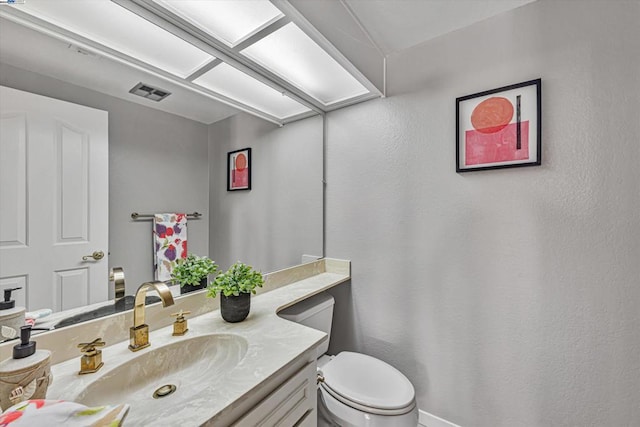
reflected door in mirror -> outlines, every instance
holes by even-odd
[[[107,112],[5,87],[0,87],[0,242],[0,288],[22,287],[15,295],[17,304],[26,303],[28,310],[48,308],[58,311],[107,300],[108,296],[108,158],[108,117]],[[104,257],[86,256],[103,251]]]

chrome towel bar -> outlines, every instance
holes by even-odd
[[[134,213],[131,213],[131,218],[135,220],[140,219],[152,219],[154,216],[154,214],[140,214],[136,212],[132,212]],[[193,212],[195,213],[186,214],[187,218],[198,218],[202,216],[202,214],[197,212]]]

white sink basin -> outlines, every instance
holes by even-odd
[[[245,338],[231,334],[210,334],[195,337],[154,348],[153,345],[147,349],[141,350],[140,354],[105,373],[90,384],[76,396],[75,401],[90,406],[126,403],[130,404],[131,408],[126,421],[135,420],[141,413],[136,409],[140,407],[145,414],[161,413],[168,405],[179,405],[185,403],[202,392],[207,382],[202,380],[203,375],[210,379],[220,377],[240,363],[247,351],[248,344]],[[163,397],[154,397],[154,394],[160,387],[174,385],[176,390]],[[160,390],[161,394],[169,392],[171,388],[167,387]]]

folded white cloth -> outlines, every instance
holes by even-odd
[[[29,400],[19,403],[9,408],[0,415],[0,427],[55,427],[59,426],[70,427],[117,427],[121,426],[129,410],[129,404],[112,405],[95,407],[88,407],[78,403],[59,400]]]
[[[153,229],[155,276],[155,280],[163,281],[167,281],[171,279],[171,272],[178,259],[187,257],[187,218],[185,214],[179,213],[154,214]]]

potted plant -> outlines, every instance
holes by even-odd
[[[262,274],[251,267],[238,261],[225,272],[221,273],[209,284],[208,289],[207,296],[214,297],[219,293],[220,295],[220,307],[222,318],[226,321],[232,323],[243,321],[248,316],[250,309],[251,293],[256,294],[256,287],[262,287],[264,280]]]
[[[213,260],[206,256],[199,256],[194,254],[190,254],[185,258],[179,259],[171,272],[171,282],[181,285],[181,294],[195,291],[207,287],[207,276],[214,274],[218,271],[218,267]]]

